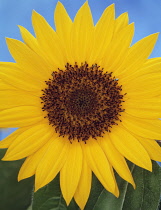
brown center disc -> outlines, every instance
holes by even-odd
[[[87,63],[80,65],[80,67],[76,64],[73,66],[69,64],[65,65],[65,70],[60,70],[52,72],[52,79],[46,80],[47,88],[43,90],[43,94],[41,98],[43,105],[42,110],[48,113],[46,117],[48,118],[50,124],[55,127],[55,131],[59,133],[60,136],[67,136],[70,141],[75,139],[79,141],[81,140],[86,142],[90,138],[95,138],[103,136],[104,132],[107,131],[109,132],[113,125],[116,125],[119,119],[120,113],[124,111],[122,108],[123,96],[121,93],[122,89],[118,84],[118,82],[113,76],[112,78],[112,73],[104,73],[96,64],[89,67]]]

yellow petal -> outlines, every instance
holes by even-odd
[[[25,126],[24,128],[20,128],[15,131],[4,139],[5,140],[0,141],[0,148],[8,148],[18,136],[22,134],[27,128]]]
[[[21,34],[22,37],[25,43],[29,48],[35,52],[40,56],[41,56],[42,59],[46,61],[46,63],[49,67],[51,70],[53,67],[52,62],[51,64],[49,57],[48,59],[48,54],[42,51],[38,43],[36,38],[25,28],[22,26],[18,26],[20,30]]]
[[[3,159],[4,160],[14,160],[21,159],[28,156],[32,154],[44,145],[52,136],[54,131],[53,130],[49,125],[44,124],[40,124],[31,127],[22,133],[18,136],[17,137],[9,147],[9,148]]]
[[[109,161],[118,174],[124,179],[133,185],[135,189],[135,184],[133,178],[126,162],[124,158],[120,153],[115,147],[112,143],[109,137],[109,135],[110,134],[106,133],[103,138],[104,139],[100,138],[99,141],[99,142]]]
[[[134,33],[134,25],[133,23],[125,27],[116,34],[113,38],[111,42],[107,48],[105,54],[104,58],[103,56],[102,65],[104,66],[104,70],[109,72],[111,71],[115,73],[123,61],[129,49]],[[117,77],[117,73],[115,76]],[[125,38],[126,36],[126,40]]]
[[[80,8],[75,17],[72,29],[71,36],[71,48],[75,62],[76,62],[80,65],[83,61],[83,64],[86,60],[88,63],[89,64],[88,60],[91,53],[93,47],[94,35],[94,28],[92,16],[90,9],[87,2],[85,2],[83,6]]]
[[[23,91],[6,90],[4,91],[0,91],[0,95],[1,101],[0,106],[0,110],[14,108],[12,107],[27,106],[35,106],[40,107],[40,98],[32,95],[27,92]]]
[[[48,80],[51,75],[51,71],[48,66],[42,59],[41,57],[40,57],[26,45],[18,40],[7,38],[6,37],[7,44],[10,52],[15,60],[23,71],[35,78],[37,80],[39,80],[43,82],[46,80]]]
[[[138,135],[143,137],[145,138],[156,139],[160,140],[161,138],[161,120],[148,120],[134,117],[134,116],[129,115],[124,112],[121,118],[123,126],[126,128],[131,132]]]
[[[99,145],[97,141],[93,139],[89,139],[87,143],[86,144],[83,142],[81,143],[84,154],[86,159],[89,166],[96,176],[100,181],[105,188],[107,190],[114,194],[116,196],[118,196],[115,191],[116,187],[116,183],[112,168],[107,159],[102,149]]]
[[[16,87],[13,86],[9,84],[1,79],[0,80],[0,86],[2,91],[9,90],[17,90]]]
[[[56,31],[64,47],[66,52],[67,62],[72,63],[74,63],[73,56],[72,58],[71,45],[71,38],[72,20],[70,18],[63,5],[61,2],[58,2],[56,6],[55,12],[54,14],[54,18],[56,27]]]
[[[116,34],[121,30],[123,30],[121,29],[127,26],[129,22],[128,13],[126,12],[122,14],[115,20],[115,23],[114,34]]]
[[[161,71],[161,57],[157,57],[159,58],[152,58],[147,60],[144,64],[140,71],[144,73],[148,73],[146,74],[153,73],[160,73]]]
[[[122,86],[123,92],[124,93],[128,94],[126,96],[126,98],[133,99],[135,100],[139,98],[146,99],[154,97],[158,97],[160,96],[161,88],[161,87],[158,86],[160,85],[155,85],[157,86],[153,89],[147,88],[149,89],[143,89],[141,87],[139,91],[139,89],[133,90],[135,89],[131,90],[127,89],[129,90],[127,90],[125,85]],[[119,83],[121,84],[121,80]]]
[[[91,170],[88,166],[85,159],[84,158],[83,162],[81,175],[79,183],[75,193],[74,198],[76,202],[81,209],[84,209],[85,206],[89,197],[91,186],[92,178],[92,174]]]
[[[144,148],[140,143],[134,136],[124,129],[119,126],[114,126],[114,128],[113,126],[110,134],[109,132],[109,136],[112,142],[119,152],[129,160],[135,164],[150,171],[152,171],[152,166],[149,155],[148,154]]]
[[[66,139],[62,138],[57,137],[59,138],[53,138],[51,143],[43,158],[39,164],[36,171],[35,187],[35,191],[44,186],[54,179],[63,166],[65,162],[68,157],[69,147],[70,142]]]
[[[41,109],[41,108],[33,106],[19,106],[21,107],[16,107],[0,111],[0,127],[22,127],[31,125],[36,123],[42,120],[43,120],[44,114]]]
[[[159,119],[157,118],[161,117],[161,98],[157,97],[155,98],[145,99],[139,98],[138,100],[136,99],[133,100],[133,99],[126,100],[126,103],[123,104],[123,108],[125,109],[125,112],[136,117],[148,119]]]
[[[61,68],[59,69],[64,68],[64,67],[66,63],[64,56],[63,49],[61,45],[61,43],[55,31],[54,30],[47,22],[42,16],[35,11],[33,11],[32,18],[32,22],[33,26],[36,36],[38,43],[39,44],[41,49],[48,54],[48,57],[52,63],[54,69],[55,67],[59,68],[57,67]]]
[[[127,56],[125,57],[124,61],[120,67],[120,68],[117,69],[117,73],[118,77],[120,74],[123,78],[123,75],[128,75],[134,72],[143,65],[143,64],[149,56],[151,53],[153,49],[158,37],[158,33],[154,33],[156,34],[152,34],[142,39],[136,43],[130,48]]]
[[[111,41],[113,35],[114,25],[115,11],[114,4],[113,4],[106,8],[98,22],[95,27],[95,42],[91,44],[95,45],[94,46],[93,51],[90,58],[90,63],[91,61],[93,65],[95,63],[99,63],[95,61],[100,61],[102,58],[104,54],[107,47]]]
[[[160,73],[156,73],[154,74],[146,74],[139,77],[133,79],[130,83],[126,84],[126,88],[128,92],[129,90],[131,94],[132,91],[138,91],[144,89],[152,89],[150,88],[154,89],[156,87],[159,89],[161,81],[161,77]]]
[[[0,62],[0,78],[14,87],[20,89],[28,91],[33,91],[40,92],[43,86],[45,86],[44,80],[43,82],[40,82],[35,76],[35,78],[27,73],[22,71],[23,70],[17,67],[19,66],[15,63],[4,62]]]
[[[148,139],[143,138],[139,136],[136,136],[136,137],[143,146],[147,151],[151,159],[157,161],[161,161],[161,148],[158,143],[154,140]]]
[[[60,172],[60,183],[62,194],[68,206],[70,202],[75,193],[79,182],[82,169],[82,149],[79,142],[75,141],[73,141],[69,148],[69,153],[66,161]]]
[[[48,150],[48,149],[52,143],[54,138],[52,135],[52,138],[47,142],[37,151],[33,154],[26,158],[26,159],[21,167],[21,168],[18,175],[18,181],[23,180],[21,179],[25,179],[32,176],[36,173],[36,170],[38,166],[41,162],[44,157],[44,156]],[[54,136],[58,135],[55,132]]]
[[[161,58],[153,58],[149,59],[143,64],[141,68],[136,69],[136,71],[132,73],[125,75],[121,79],[121,83],[123,84],[127,84],[133,80],[133,79],[137,79],[136,78],[146,74],[160,73],[161,71]]]
[[[22,26],[18,26],[20,30],[20,32],[22,36],[23,40],[29,48],[31,48],[33,51],[38,52],[39,55],[39,47],[38,43],[36,39],[27,29]]]

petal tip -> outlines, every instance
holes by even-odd
[[[134,181],[133,183],[131,183],[134,189],[136,189],[136,185]]]
[[[157,40],[160,33],[161,32],[158,32],[154,33],[148,36],[148,37],[152,37],[152,38],[154,42],[154,44],[155,44]]]
[[[33,9],[32,12],[32,18],[40,14],[37,12],[35,12],[37,11]]]
[[[81,8],[89,8],[89,4],[88,1],[85,1],[85,2],[82,6]]]
[[[115,3],[113,3],[109,5],[106,9],[110,9],[114,11],[115,9]]]
[[[42,187],[39,185],[35,182],[34,192],[36,192]]]
[[[157,32],[153,34],[156,38],[157,40],[158,38],[158,37],[160,33],[161,32]]]
[[[0,160],[5,161],[9,161],[7,157],[6,156],[6,155]]]
[[[55,11],[59,10],[62,6],[63,7],[65,6],[59,1],[58,1],[55,8]],[[55,12],[54,13],[55,15]]]
[[[18,181],[19,182],[25,178],[22,178],[19,174],[17,179]]]
[[[68,207],[71,201],[71,199],[64,198],[67,205]]]
[[[7,43],[13,40],[11,39],[13,38],[6,37],[5,38],[5,39]]]

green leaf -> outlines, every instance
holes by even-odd
[[[123,210],[157,210],[158,208],[161,192],[161,169],[156,162],[153,162],[153,172],[149,172],[137,166],[134,167],[134,165],[130,163],[130,167],[137,187],[134,191],[133,187],[117,175],[116,174],[116,178],[120,192],[120,194],[119,198],[116,198],[115,196],[108,192],[104,189],[100,191],[99,192],[98,199],[93,199],[95,200],[95,204],[94,206],[89,204],[89,201],[87,204],[85,210]]]
[[[0,161],[0,209],[5,210],[25,210],[30,206],[32,198],[34,181],[33,177],[23,180],[19,182],[17,180],[18,173],[21,166],[24,161],[24,158],[23,160],[13,161]],[[6,150],[4,149],[0,149],[0,160],[4,155]]]
[[[160,198],[161,192],[161,169],[156,162],[153,161],[153,172],[150,172],[145,170],[141,168],[136,166],[133,172],[133,176],[135,180],[137,186],[135,191],[133,190],[132,190],[131,186],[128,186],[127,192],[125,198],[124,204],[123,206],[123,210],[129,210],[129,206],[130,206],[130,210],[139,210],[137,209],[146,210],[157,210],[159,205]]]
[[[57,175],[57,176],[54,180],[44,187],[40,189],[35,193],[34,192],[33,206],[33,210],[70,210],[79,210],[79,208],[73,199],[68,207],[67,206],[62,196],[60,188],[59,179],[59,175]]]
[[[127,182],[126,182],[116,174],[116,180],[119,188],[120,194],[119,198],[117,198],[112,194],[104,189],[103,189],[98,198],[97,202],[96,202],[94,207],[93,210],[121,210],[122,208],[123,203],[127,188],[128,184]],[[131,172],[133,170],[134,166],[135,165],[131,164],[130,165]]]

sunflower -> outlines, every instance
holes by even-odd
[[[68,206],[73,197],[82,210],[88,199],[90,192],[93,172],[102,184],[104,188],[118,197],[119,193],[113,170],[117,172],[120,176],[135,187],[134,181],[127,164],[126,159],[143,168],[152,171],[151,159],[161,162],[161,149],[154,139],[161,139],[161,101],[161,58],[154,58],[148,59],[158,37],[158,33],[148,36],[131,46],[134,30],[134,23],[128,24],[128,14],[124,13],[115,19],[114,4],[107,7],[96,25],[94,25],[90,9],[87,2],[78,11],[73,22],[71,20],[62,4],[58,1],[54,15],[56,30],[55,32],[41,15],[34,11],[32,15],[32,22],[35,33],[35,38],[25,27],[19,26],[24,43],[14,39],[7,38],[8,48],[16,63],[0,62],[1,100],[0,111],[0,127],[18,127],[18,129],[0,143],[0,148],[8,148],[2,161],[12,161],[27,157],[19,172],[18,181],[35,175],[35,191],[52,181],[60,171],[60,185],[63,196]]]

